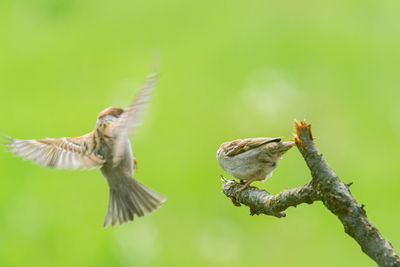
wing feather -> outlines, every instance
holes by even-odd
[[[86,138],[87,136],[82,137],[46,139],[33,139],[27,140],[4,137],[8,142],[4,144],[10,147],[8,150],[15,153],[15,155],[20,156],[27,160],[29,160],[46,167],[62,169],[71,169],[84,168],[82,169],[98,168],[102,167],[104,160],[100,155],[88,151],[84,145],[83,138]]]
[[[258,147],[264,144],[272,142],[280,142],[281,138],[280,137],[276,138],[265,138],[261,137],[259,138],[238,139],[224,144],[223,145],[227,156],[230,157],[243,153],[247,151]]]
[[[118,119],[112,123],[111,128],[112,133],[116,138],[114,145],[114,162],[118,162],[120,159],[124,151],[124,147],[126,146],[129,139],[129,134],[133,134],[142,121],[143,116],[150,100],[152,95],[153,90],[155,86],[156,80],[156,74],[149,75],[145,84],[136,96],[134,100],[131,105],[127,107]]]

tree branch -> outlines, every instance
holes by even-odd
[[[311,184],[311,182],[301,187],[285,190],[275,195],[270,195],[266,190],[260,190],[255,187],[251,187],[242,191],[237,193],[239,189],[244,186],[232,180],[230,180],[223,184],[223,191],[225,195],[229,197],[236,206],[240,206],[240,203],[247,205],[250,209],[250,215],[257,215],[262,214],[271,215],[280,218],[286,216],[285,210],[291,206],[297,207],[296,206],[302,203],[306,203],[310,204],[317,200],[322,200],[318,193]]]
[[[301,122],[295,122],[295,128],[296,132],[295,141],[298,148],[306,162],[311,172],[314,183],[322,194],[322,200],[325,206],[334,214],[338,217],[344,226],[345,232],[355,239],[361,247],[362,251],[372,258],[381,266],[400,266],[400,258],[389,242],[385,240],[378,230],[368,219],[363,205],[360,206],[351,194],[348,188],[339,178],[336,174],[329,166],[324,158],[317,148],[312,139],[311,130],[311,125]]]
[[[360,246],[363,252],[373,259],[380,266],[400,266],[400,258],[397,253],[389,242],[385,240],[378,230],[368,219],[363,205],[359,205],[349,191],[349,185],[344,184],[330,167],[314,143],[311,132],[311,126],[304,121],[300,122],[295,121],[295,129],[296,133],[294,140],[305,161],[311,172],[312,179],[309,183],[302,187],[285,190],[276,195],[271,195],[264,190],[260,190],[254,187],[245,189],[239,193],[237,192],[241,186],[232,180],[226,182],[223,186],[222,191],[237,205],[244,204],[250,207],[250,214],[262,214],[271,215],[280,218],[287,214],[283,211],[291,206],[295,206],[302,203],[312,203],[320,199],[328,209],[339,218],[343,225],[346,233],[356,240]]]

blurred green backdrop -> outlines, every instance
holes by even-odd
[[[338,219],[319,203],[288,209],[288,217],[281,219],[264,216],[250,217],[247,207],[236,208],[221,192],[220,170],[214,154],[222,142],[239,138],[265,136],[291,136],[294,117],[312,123],[318,146],[334,169],[345,182],[354,181],[351,191],[360,203],[364,203],[369,217],[396,249],[400,249],[399,207],[400,167],[398,163],[400,123],[399,89],[400,35],[399,1],[337,1],[180,1],[2,0],[0,4],[0,123],[2,129],[16,138],[33,138],[77,136],[93,130],[98,112],[109,106],[127,106],[143,83],[150,69],[151,56],[157,52],[161,57],[161,76],[154,98],[143,125],[131,141],[138,161],[137,179],[169,197],[167,203],[157,212],[121,227],[102,229],[108,200],[108,188],[99,171],[49,170],[14,157],[10,153],[0,152],[0,266],[322,266],[376,266],[346,234]],[[272,179],[259,186],[275,193],[287,188],[303,185],[309,180],[310,174],[298,150],[292,149],[281,162]]]

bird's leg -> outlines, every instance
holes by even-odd
[[[138,168],[137,164],[137,161],[135,157],[133,157],[133,167],[136,172]]]
[[[236,192],[239,193],[245,189],[248,188],[251,183],[258,180],[259,179],[254,178],[249,180]]]

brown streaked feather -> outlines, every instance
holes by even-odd
[[[239,139],[229,142],[225,143],[222,145],[226,155],[229,157],[232,157],[250,150],[258,147],[265,144],[273,142],[280,142],[281,138],[280,137],[276,138],[263,138],[258,138]]]
[[[68,169],[85,168],[83,169],[92,168],[101,168],[104,162],[103,158],[98,154],[91,150],[89,154],[85,148],[92,145],[90,144],[86,144],[86,140],[90,140],[90,134],[80,137],[48,139],[34,139],[26,140],[10,138],[9,143],[5,144],[10,147],[9,151],[14,152],[16,155],[32,161],[43,166],[53,168]]]
[[[124,112],[120,116],[120,117],[111,124],[110,127],[112,133],[116,138],[114,145],[113,151],[114,155],[114,162],[118,162],[123,154],[124,148],[127,144],[126,142],[129,140],[129,134],[132,134],[140,124],[146,108],[150,100],[153,90],[155,86],[156,78],[156,74],[150,74],[144,86],[139,92],[130,106],[126,108]]]

